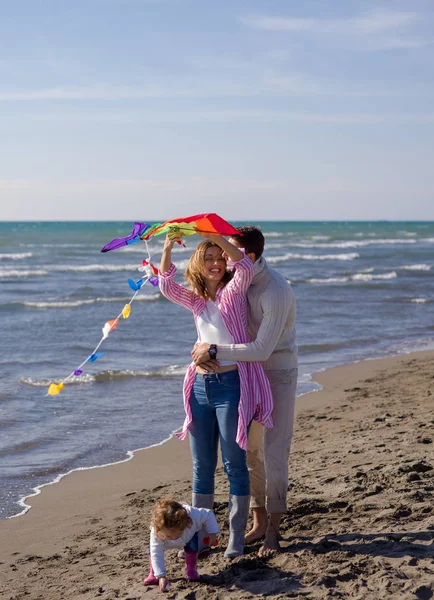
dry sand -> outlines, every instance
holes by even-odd
[[[172,496],[189,502],[191,471],[188,444],[174,439],[163,445],[139,452],[130,462],[70,474],[59,483],[45,487],[40,495],[28,500],[33,508],[24,516],[0,522],[0,598],[9,600],[124,599],[172,598],[190,600],[254,599],[263,596],[275,599],[287,598],[412,599],[427,600],[434,597],[434,410],[434,352],[425,352],[334,368],[313,376],[325,389],[298,399],[296,426],[289,467],[288,512],[282,526],[282,552],[266,559],[257,559],[258,544],[247,546],[245,556],[228,562],[222,554],[227,536],[227,483],[220,467],[218,473],[215,511],[222,529],[221,544],[208,559],[198,562],[203,581],[189,584],[183,578],[184,565],[172,551],[166,557],[172,590],[166,595],[141,583],[148,570],[147,542],[150,509],[157,498]]]

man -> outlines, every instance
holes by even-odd
[[[254,420],[251,425],[248,442],[247,460],[251,479],[251,506],[253,510],[253,527],[246,537],[247,544],[264,538],[263,545],[259,551],[259,556],[265,556],[275,550],[280,550],[279,537],[279,527],[282,514],[287,512],[286,499],[288,484],[288,462],[293,429],[298,365],[295,327],[296,305],[294,294],[288,282],[278,273],[269,267],[262,255],[264,247],[264,237],[260,229],[254,226],[239,227],[240,234],[232,237],[230,241],[244,250],[254,263],[255,273],[252,283],[247,293],[249,309],[249,328],[253,342],[249,343],[211,346],[206,343],[197,344],[192,351],[192,357],[197,365],[209,363],[210,359],[244,361],[261,361],[271,385],[274,404],[272,417],[274,425],[273,429],[265,429]]]

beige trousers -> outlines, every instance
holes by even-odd
[[[248,439],[247,462],[250,473],[251,499],[251,508],[267,507],[267,513],[286,513],[287,509],[286,503],[288,483],[288,463],[294,423],[294,414],[298,368],[294,368],[286,370],[265,371],[271,386],[274,405],[272,413],[274,428],[265,428],[254,420],[251,425]]]

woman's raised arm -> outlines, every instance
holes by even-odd
[[[160,266],[160,273],[165,273],[169,271],[172,262],[171,257],[173,247],[177,239],[170,239],[168,234],[166,237],[163,249],[161,261]]]
[[[210,240],[219,246],[222,250],[227,256],[230,260],[235,262],[240,261],[244,257],[244,253],[237,247],[228,241],[227,239],[220,235],[216,234],[207,234],[198,232],[198,234]]]

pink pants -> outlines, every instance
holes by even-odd
[[[269,429],[253,421],[250,428],[248,440],[247,461],[250,474],[251,498],[251,508],[267,507],[267,513],[283,513],[287,512],[288,464],[294,421],[294,414],[298,368],[294,368],[286,370],[265,371],[271,386],[274,405],[272,416],[274,427]]]

